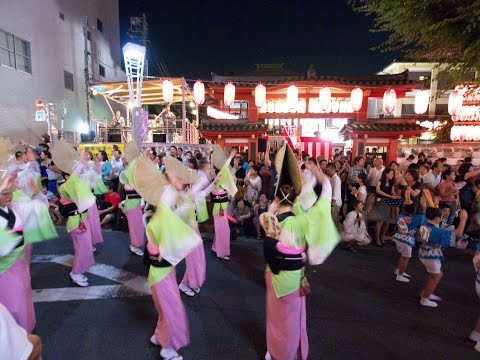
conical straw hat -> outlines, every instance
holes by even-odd
[[[164,174],[161,173],[156,164],[146,157],[142,155],[137,158],[134,166],[133,177],[134,186],[137,192],[151,205],[156,206],[160,203],[164,189],[169,183]]]
[[[293,186],[296,194],[298,195],[301,193],[302,185],[302,179],[300,169],[298,165],[294,154],[290,147],[285,143],[278,151],[275,157],[275,166],[278,174],[278,180],[276,189],[275,194],[277,193],[279,186],[285,184],[289,184]]]
[[[52,159],[57,167],[62,171],[68,174],[72,174],[73,170],[80,160],[80,153],[74,149],[72,145],[61,139],[55,146],[52,152]]]
[[[220,146],[216,146],[211,155],[211,161],[215,168],[219,170],[221,169],[227,160],[228,159],[224,151]]]
[[[140,155],[140,151],[134,141],[129,141],[125,146],[125,158],[128,164],[129,162],[129,165],[132,161]]]
[[[196,182],[199,178],[198,173],[189,168],[177,159],[171,156],[165,156],[164,159],[166,172],[168,176],[174,176],[178,177],[182,180],[184,184],[192,184]]]

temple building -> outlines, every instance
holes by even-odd
[[[242,150],[249,150],[249,158],[254,158],[262,145],[262,139],[267,139],[273,147],[280,145],[285,140],[290,146],[300,149],[315,157],[322,156],[329,159],[335,147],[346,151],[351,149],[353,156],[366,154],[370,148],[376,147],[384,156],[386,161],[396,160],[399,139],[418,137],[426,129],[417,123],[417,116],[410,114],[404,117],[396,105],[415,90],[418,85],[418,79],[408,71],[397,74],[346,76],[318,75],[312,65],[304,75],[286,69],[283,64],[257,64],[253,71],[239,75],[230,74],[222,75],[212,73],[212,81],[206,89],[209,99],[200,110],[200,122],[199,129],[203,137],[208,140],[226,147],[237,147]],[[256,106],[255,89],[259,82],[266,87],[265,100],[260,108]],[[225,87],[229,82],[235,86],[234,100],[230,106],[225,106]],[[389,112],[385,111],[384,93],[392,90],[396,95],[392,104],[388,104]],[[359,88],[360,99],[356,99],[356,105],[351,103],[351,93],[354,88]],[[290,92],[292,84],[298,94],[292,103]],[[319,95],[322,90],[328,93],[326,99]]]

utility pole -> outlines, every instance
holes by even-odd
[[[88,18],[85,16],[83,25],[84,41],[84,66],[85,88],[86,96],[87,118],[86,116],[89,133],[90,131],[91,125],[90,102],[90,95],[89,84],[90,80],[89,67],[89,62],[88,39]]]

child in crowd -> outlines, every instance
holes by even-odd
[[[63,218],[59,210],[60,198],[58,194],[52,194],[52,196],[48,199],[49,201],[49,212],[53,222],[58,225],[63,223]]]
[[[266,194],[262,193],[259,198],[259,202],[254,206],[254,214],[253,223],[256,231],[257,237],[257,239],[262,239],[262,231],[260,223],[259,218],[261,214],[268,211],[268,208],[269,202],[267,198]]]
[[[441,246],[447,246],[454,247],[456,238],[463,234],[468,216],[468,213],[462,209],[459,214],[460,223],[456,229],[443,229],[439,227],[443,219],[442,210],[438,208],[428,207],[426,211],[427,224],[420,226],[420,237],[422,244],[419,251],[419,259],[424,265],[429,275],[424,288],[421,293],[420,305],[431,307],[438,307],[437,301],[442,299],[433,293],[440,281],[443,275],[441,271],[441,262],[444,258],[441,250]]]
[[[402,208],[402,213],[396,218],[397,230],[393,237],[393,241],[396,243],[397,250],[400,254],[394,274],[396,275],[396,281],[403,282],[409,282],[411,277],[406,271],[415,243],[415,236],[417,228],[426,222],[425,216],[420,214],[414,216],[416,205],[411,201],[408,192],[406,195],[406,200]]]

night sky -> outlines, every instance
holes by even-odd
[[[162,60],[166,66],[169,76],[209,79],[211,71],[219,74],[228,72],[241,73],[253,70],[256,63],[285,63],[286,68],[303,73],[307,71],[309,64],[315,64],[317,74],[368,74],[377,72],[396,58],[394,54],[370,50],[384,39],[385,35],[371,33],[372,19],[353,12],[346,0],[308,1],[277,0],[273,1],[196,1],[120,0],[120,28],[122,45],[128,41],[129,18],[145,13],[149,24],[149,36],[150,42],[147,54],[150,60],[150,75],[163,75],[156,64]]]

